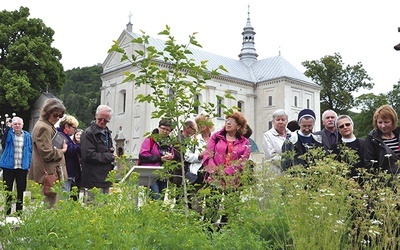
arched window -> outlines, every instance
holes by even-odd
[[[238,101],[237,106],[240,112],[244,112],[244,102],[242,101]]]
[[[222,118],[223,118],[223,98],[218,98],[217,109],[217,117]]]
[[[118,113],[125,113],[126,111],[126,90],[122,90],[119,92],[118,105]]]
[[[195,114],[199,114],[200,106],[199,108],[201,101],[201,94],[196,94],[194,97],[194,102],[193,106]]]

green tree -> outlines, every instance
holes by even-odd
[[[306,61],[301,64],[307,69],[304,74],[312,79],[314,82],[322,87],[320,96],[321,98],[321,110],[331,109],[342,114],[354,107],[354,99],[353,94],[362,88],[371,89],[374,85],[363,66],[360,62],[353,66],[348,65],[344,66],[341,55],[336,52],[333,56],[329,55],[323,57],[319,60]]]
[[[398,116],[400,117],[400,102],[399,98],[400,94],[400,80],[398,83],[393,85],[393,89],[392,90],[388,92],[387,96],[388,104],[392,106],[396,111]]]
[[[48,90],[59,90],[65,81],[65,75],[63,67],[60,62],[61,54],[59,50],[51,46],[53,39],[54,31],[45,25],[41,19],[33,18],[29,18],[30,13],[28,8],[22,7],[17,11],[13,11],[9,12],[4,10],[0,12],[0,106],[3,112],[8,112],[15,111],[20,114],[22,110],[26,112],[42,93]]]
[[[63,100],[69,114],[74,115],[80,122],[79,127],[84,129],[90,125],[94,118],[94,114],[97,107],[100,103],[100,92],[99,90],[102,84],[100,76],[102,72],[102,65],[95,65],[90,67],[76,68],[66,71],[66,83],[62,88],[59,95],[60,99]]]
[[[227,71],[224,67],[220,66],[216,69],[210,71],[207,67],[207,61],[202,61],[199,66],[191,56],[192,52],[190,51],[189,46],[201,46],[197,41],[194,34],[190,36],[188,44],[177,44],[174,38],[170,33],[170,28],[166,25],[166,29],[158,34],[163,35],[168,37],[163,51],[158,51],[153,45],[149,44],[149,36],[144,33],[139,37],[132,40],[136,47],[143,48],[134,51],[133,55],[128,55],[123,48],[119,47],[117,40],[109,51],[110,52],[122,53],[122,57],[121,61],[129,60],[134,68],[139,70],[136,72],[127,72],[124,82],[134,81],[135,86],[150,87],[150,93],[140,94],[135,98],[141,102],[146,102],[155,106],[156,110],[152,113],[152,117],[157,119],[164,118],[171,120],[173,125],[177,131],[181,131],[185,121],[190,115],[195,113],[195,108],[200,106],[209,114],[215,114],[215,105],[211,103],[200,103],[196,96],[201,90],[205,88],[206,81],[210,79],[214,75],[219,75],[218,70]],[[184,141],[179,135],[175,145],[178,150],[181,161],[176,164],[163,164],[165,172],[169,172],[180,168],[184,196],[186,216],[188,214],[188,203],[186,182],[184,180],[184,155],[186,151],[186,147],[190,147],[194,143],[190,138]],[[232,98],[227,93],[224,98]]]
[[[364,94],[356,98],[355,103],[355,107],[361,112],[352,117],[355,125],[354,130],[355,136],[361,138],[365,138],[368,134],[373,128],[372,122],[374,113],[377,108],[384,104],[388,104],[385,94],[375,95],[371,93],[367,93],[369,94]]]

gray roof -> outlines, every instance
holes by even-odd
[[[211,53],[195,47],[189,47],[193,54],[192,57],[198,62],[205,60],[208,60],[207,66],[209,70],[216,69],[221,65],[229,72],[222,72],[221,74],[225,76],[237,79],[254,83],[258,83],[281,78],[288,78],[308,83],[308,84],[317,85],[311,79],[307,77],[281,56],[277,56],[255,61],[249,66],[248,66],[238,59],[233,59]],[[152,45],[159,51],[163,51],[165,41],[156,38],[150,37],[149,42]],[[125,30],[131,37],[139,37],[139,34]]]

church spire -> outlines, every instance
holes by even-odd
[[[126,30],[132,32],[132,27],[131,18],[133,15],[131,11],[130,11],[128,16],[129,18],[129,22],[126,26]]]
[[[239,55],[240,61],[244,62],[247,66],[251,64],[255,61],[257,60],[258,55],[255,48],[254,44],[254,38],[255,34],[254,29],[251,25],[250,20],[250,5],[248,5],[248,16],[246,25],[243,29],[242,36],[243,34],[243,39],[241,52]]]

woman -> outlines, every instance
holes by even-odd
[[[61,149],[54,147],[52,143],[52,139],[57,132],[54,126],[64,114],[66,109],[60,100],[55,98],[52,98],[47,100],[41,110],[41,114],[32,131],[32,146],[33,150],[32,155],[32,162],[29,174],[29,179],[33,180],[39,184],[43,184],[43,181],[46,174],[45,169],[48,174],[56,173],[60,181],[65,181],[68,177],[65,164],[64,154],[67,149],[67,145],[65,141]],[[48,202],[51,208],[57,201],[58,197],[56,196],[48,196],[44,195],[44,202]]]
[[[225,126],[219,131],[213,134],[208,142],[206,149],[203,156],[203,163],[206,173],[206,182],[214,182],[214,179],[220,179],[222,187],[225,187],[229,184],[233,184],[234,188],[238,183],[238,177],[242,171],[245,163],[249,158],[251,151],[249,140],[242,135],[245,135],[247,122],[242,113],[236,111],[233,114],[226,116]],[[231,183],[226,182],[226,176],[236,176]]]
[[[170,161],[174,159],[174,151],[171,145],[169,136],[172,130],[172,126],[169,120],[161,120],[159,123],[158,129],[154,129],[152,135],[146,138],[142,143],[139,154],[139,161],[138,165],[151,166],[160,166],[166,162]],[[167,180],[158,179],[155,183],[151,185],[151,189],[154,195],[154,199],[160,199],[160,194],[167,186]]]
[[[78,120],[74,116],[66,115],[60,120],[59,124],[59,128],[57,130],[64,138],[67,145],[67,150],[64,155],[65,159],[68,176],[68,180],[65,183],[63,189],[68,192],[70,191],[73,186],[80,188],[81,169],[79,156],[80,154],[80,143],[76,143],[72,140],[71,136],[75,135],[76,130],[79,124]]]
[[[264,133],[264,137],[262,145],[266,159],[272,162],[272,167],[273,171],[279,174],[281,172],[280,167],[280,163],[283,143],[291,132],[287,127],[288,120],[288,116],[285,110],[279,109],[273,113],[272,117],[273,127],[268,131]]]
[[[202,166],[202,162],[204,154],[204,151],[211,136],[211,134],[214,130],[214,125],[212,121],[208,116],[203,114],[199,114],[195,119],[196,124],[199,132],[194,138],[195,141],[193,146],[187,150],[185,157],[185,161],[190,163],[188,171],[186,175],[190,182],[195,183],[201,184],[203,181],[203,175],[199,173],[199,169],[200,170]]]
[[[371,169],[383,170],[393,174],[399,174],[399,170],[397,162],[400,158],[400,129],[397,125],[398,119],[396,111],[390,105],[383,105],[376,110],[373,117],[373,124],[374,128],[368,135],[365,142],[364,162],[366,168]]]

